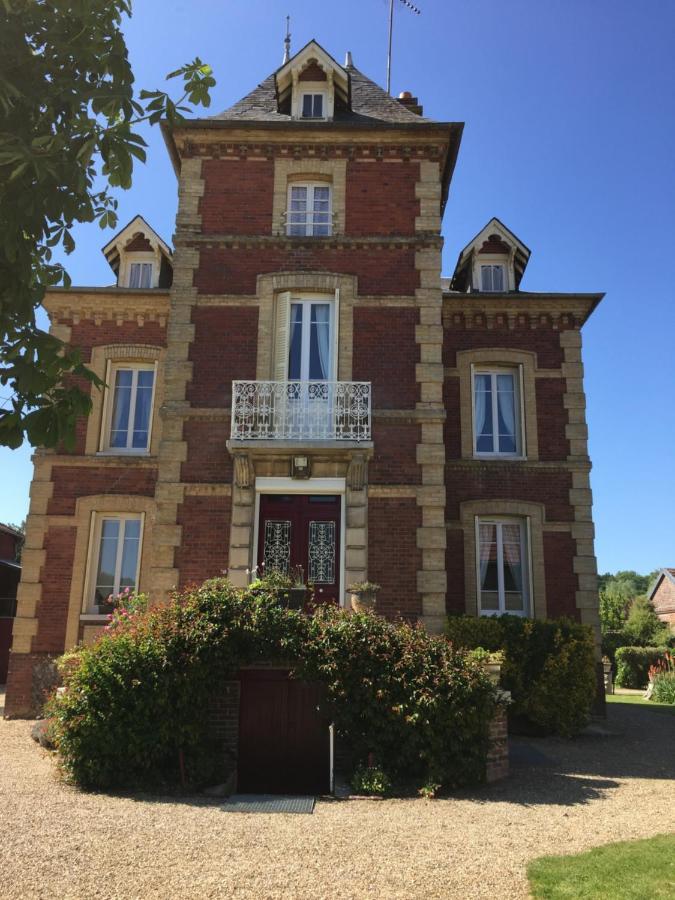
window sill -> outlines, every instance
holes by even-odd
[[[480,454],[474,453],[473,459],[484,461],[503,461],[526,462],[528,458],[522,455],[504,454]]]
[[[131,457],[129,458],[139,457],[146,458],[152,455],[148,450],[132,449],[134,450],[114,449],[108,449],[104,450],[100,450],[96,452],[96,456],[103,457],[103,456],[124,457]]]
[[[108,614],[90,613],[80,614],[80,622],[85,624],[98,625],[96,624],[105,625],[109,622]]]

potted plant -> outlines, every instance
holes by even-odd
[[[307,585],[305,581],[303,567],[298,565],[294,567],[291,573],[291,585],[288,594],[288,608],[298,610],[303,609],[307,598]]]
[[[381,586],[373,582],[364,581],[362,582],[356,582],[348,586],[352,608],[355,612],[360,613],[374,610],[376,603],[376,596]]]

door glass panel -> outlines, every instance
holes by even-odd
[[[110,446],[114,448],[126,447],[129,422],[129,417],[131,400],[133,372],[129,369],[119,369],[116,373],[110,439]]]
[[[476,448],[477,452],[492,452],[493,446],[492,386],[491,376],[487,374],[476,374],[474,390],[475,398],[475,414]]]
[[[328,304],[311,304],[310,334],[309,375],[309,380],[328,380],[330,367],[330,308]]]
[[[308,557],[309,561],[308,574],[309,580],[317,584],[331,584],[335,582],[336,530],[336,522],[329,522],[309,521],[309,536]]]
[[[300,380],[302,377],[301,366],[302,368],[302,335],[303,305],[300,303],[292,303],[291,308],[290,340],[289,355],[289,367],[288,374],[289,380]]]
[[[120,590],[126,587],[133,589],[136,587],[136,576],[138,565],[138,556],[140,537],[140,520],[126,520],[124,530],[124,535],[120,579]]]
[[[287,520],[265,520],[263,560],[266,572],[275,571],[288,575],[290,566],[291,540],[291,522]]]

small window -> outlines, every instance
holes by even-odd
[[[481,290],[491,292],[500,292],[504,291],[504,265],[481,265]]]
[[[488,519],[478,518],[477,523],[479,609],[480,615],[527,615],[529,603],[529,568],[527,546],[527,528],[525,520],[515,519]]]
[[[302,96],[302,118],[307,118],[320,119],[324,117],[324,93],[304,93]]]
[[[520,409],[519,370],[496,369],[491,371],[475,370],[473,378],[474,410],[474,454],[479,455],[520,456],[522,452],[522,434]]]
[[[152,287],[152,283],[153,263],[142,262],[144,263],[130,263],[129,287],[134,288],[139,288],[143,289]]]
[[[126,589],[135,590],[138,584],[142,527],[142,516],[106,515],[97,519],[94,531],[94,578],[89,605],[97,612],[106,612],[110,596],[118,594]]]
[[[106,425],[106,438],[103,449],[110,451],[137,453],[148,452],[150,441],[155,373],[154,366],[129,366],[120,365],[112,367],[110,382],[109,415]]]
[[[332,230],[331,199],[331,186],[324,184],[294,184],[289,187],[287,222],[287,231],[290,236],[329,236]]]

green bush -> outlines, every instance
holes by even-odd
[[[665,648],[650,647],[622,646],[616,650],[616,685],[620,687],[639,689],[646,688],[649,678],[649,668],[665,659],[666,652]]]
[[[263,582],[238,591],[221,578],[176,597],[167,604],[117,619],[96,643],[77,652],[64,667],[64,691],[50,702],[62,768],[70,779],[86,787],[136,787],[178,783],[181,767],[194,785],[217,776],[218,749],[210,744],[208,711],[213,692],[243,664],[277,660],[289,661],[295,677],[324,683],[327,710],[337,729],[352,749],[356,766],[374,757],[387,778],[453,786],[483,779],[489,727],[498,699],[481,666],[421,628],[389,623],[377,616],[349,614],[334,607],[320,607],[310,616],[281,607]]]
[[[354,791],[358,794],[374,796],[384,796],[391,788],[391,782],[383,769],[377,766],[367,766],[359,763],[352,775],[351,784]]]
[[[657,674],[654,678],[651,699],[657,702],[675,704],[675,672],[664,672]]]
[[[511,692],[513,702],[508,714],[513,725],[525,722],[543,731],[567,736],[576,733],[587,724],[596,691],[596,682],[593,634],[588,627],[566,619],[554,620],[536,620],[507,615],[498,617],[451,616],[447,620],[446,635],[455,646],[472,649],[478,647],[491,651],[503,650],[504,656],[501,675],[501,685]]]

